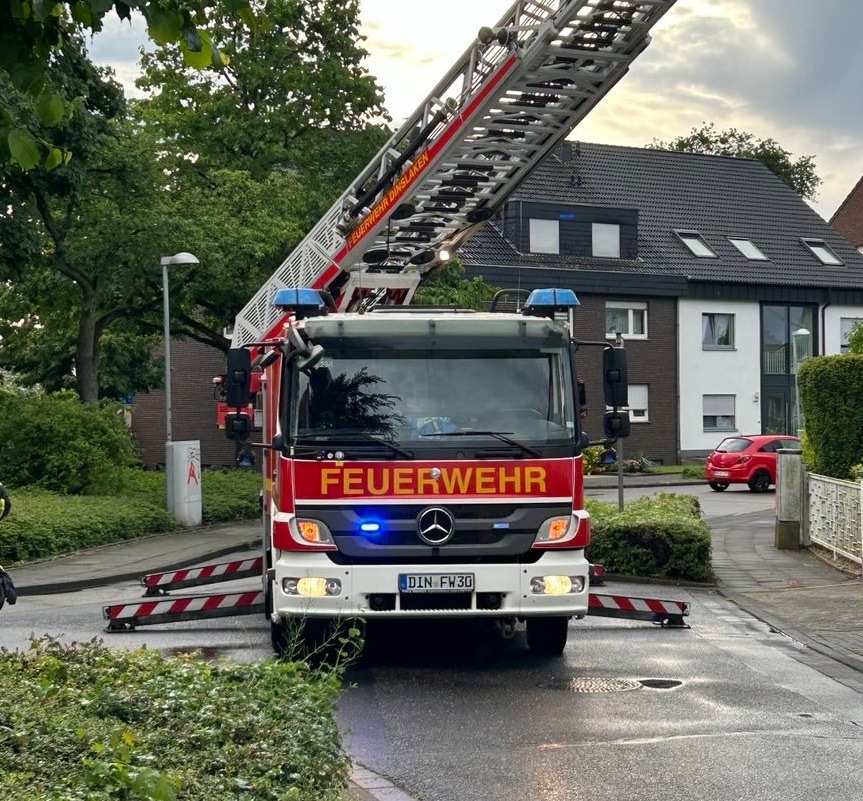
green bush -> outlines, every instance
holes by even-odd
[[[83,405],[71,391],[58,393],[21,396],[0,392],[0,480],[12,487],[34,486],[60,493],[110,494],[119,488],[119,468],[134,464],[138,461],[131,434],[125,426],[119,405],[110,404],[100,407]]]
[[[59,495],[36,489],[27,489],[14,492],[13,511],[3,522],[0,540],[0,564],[46,558],[171,530],[175,525],[164,507],[130,498]]]
[[[202,511],[203,523],[207,525],[215,523],[258,518],[260,514],[260,502],[259,493],[263,486],[261,474],[255,471],[240,469],[203,469],[202,474]],[[123,497],[139,497],[157,505],[164,506],[166,502],[165,493],[165,473],[135,469],[124,470],[121,479]]]
[[[863,355],[846,354],[809,358],[801,364],[797,376],[801,401],[806,421],[806,434],[812,450],[807,464],[814,473],[845,479],[849,478],[852,466],[860,462],[863,455],[863,416],[860,411],[863,397]]]
[[[588,560],[592,563],[602,564],[610,574],[699,581],[708,581],[711,577],[711,546],[709,530],[702,519],[698,499],[692,496],[663,494],[653,497],[644,497],[626,505],[622,512],[613,504],[588,501],[587,506],[592,518],[592,541],[586,552]]]
[[[682,477],[696,479],[705,479],[705,469],[703,466],[689,465],[684,467],[681,472]]]
[[[165,497],[165,473],[135,469],[118,470],[119,496],[85,496],[61,495],[36,488],[14,490],[12,514],[3,521],[0,539],[0,564],[30,561],[47,558],[172,530],[177,526],[167,512]],[[261,474],[240,470],[203,470],[202,475],[202,517],[205,524],[247,519],[254,520],[260,517],[259,490],[261,486]]]
[[[349,768],[332,711],[341,683],[337,670],[310,670],[305,663],[271,659],[252,664],[211,663],[188,656],[166,658],[147,650],[106,649],[96,642],[65,647],[46,639],[28,652],[0,652],[0,695],[4,700],[0,730],[0,794],[19,799],[198,801],[339,801]]]

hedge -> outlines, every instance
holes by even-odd
[[[167,512],[165,502],[165,474],[140,470],[122,471],[122,496],[95,496],[61,495],[34,488],[13,491],[13,511],[0,525],[0,564],[37,560],[168,531],[177,527]],[[261,477],[255,472],[236,470],[204,470],[202,474],[202,510],[204,524],[259,518]]]
[[[863,355],[846,354],[809,358],[800,365],[797,376],[800,398],[804,413],[807,444],[807,465],[812,472],[841,479],[849,479],[852,467],[860,462],[863,455],[863,386]]]
[[[342,683],[336,670],[312,670],[304,663],[271,659],[249,664],[203,661],[194,655],[165,657],[148,650],[111,650],[98,643],[64,645],[45,639],[28,652],[0,652],[0,698],[4,699],[0,729],[0,793],[4,798],[109,801],[115,799],[171,801],[340,801],[349,768],[334,717],[334,703]]]
[[[707,581],[711,579],[711,543],[709,530],[702,519],[698,500],[693,496],[661,494],[654,497],[645,497],[627,504],[622,512],[613,504],[588,501],[587,506],[591,514],[592,541],[585,554],[591,563],[602,564],[609,573],[620,575],[663,578],[676,580]]]

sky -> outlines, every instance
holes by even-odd
[[[679,0],[653,29],[651,45],[634,62],[627,74],[569,136],[573,140],[642,147],[656,140],[667,141],[709,121],[719,129],[738,128],[763,139],[773,138],[795,158],[811,154],[823,182],[810,205],[828,221],[863,174],[863,47],[859,46],[863,25],[863,0]],[[510,9],[508,0],[437,0],[432,4],[418,0],[361,0],[361,29],[369,55],[365,65],[381,84],[394,125],[412,113],[474,40],[480,26],[494,26]],[[139,47],[145,39],[140,20],[133,24],[113,22],[94,41],[90,51],[95,61],[112,66],[123,83],[132,89]]]

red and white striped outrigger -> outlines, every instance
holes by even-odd
[[[116,604],[103,607],[103,617],[108,623],[106,631],[110,632],[134,630],[137,626],[257,614],[265,615],[264,593],[260,590],[247,590],[219,594],[166,597],[162,600],[150,600],[127,604]],[[605,594],[589,593],[588,615],[650,621],[665,627],[689,628],[682,618],[689,616],[689,604],[683,601]],[[145,588],[144,597],[165,596],[171,590],[241,579],[261,575],[263,557],[257,557],[159,573],[146,574],[140,581]],[[597,584],[604,584],[604,568],[600,565],[591,565],[591,580]]]

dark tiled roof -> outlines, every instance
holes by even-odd
[[[834,288],[863,288],[863,256],[796,194],[758,160],[584,143],[569,143],[546,158],[514,194],[513,200],[613,208],[633,208],[638,210],[639,259],[635,261],[521,254],[491,222],[464,244],[460,254],[466,264],[476,266],[562,267],[567,269],[683,276],[690,281]],[[697,258],[674,236],[674,230],[697,230],[720,258]],[[801,242],[801,237],[823,239],[846,265],[839,267],[824,266]],[[751,240],[770,261],[749,261],[728,241],[729,237]]]

